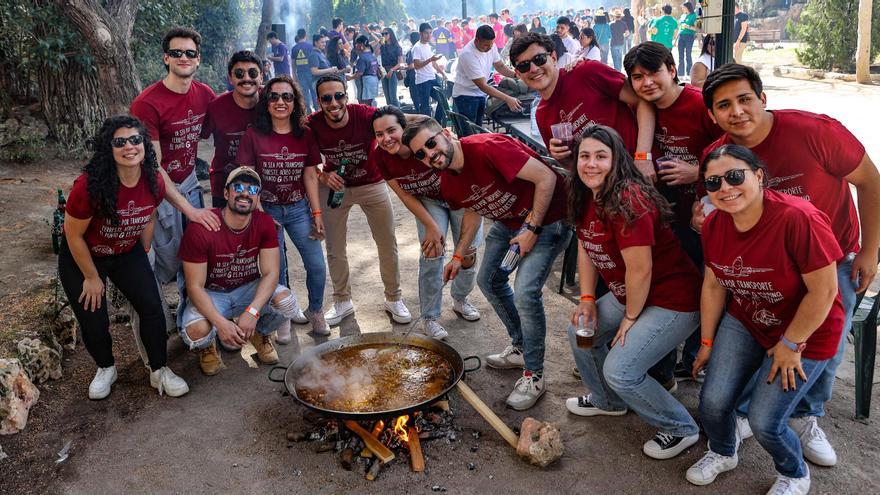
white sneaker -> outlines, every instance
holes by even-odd
[[[517,380],[513,390],[506,400],[506,403],[512,408],[519,411],[526,410],[534,406],[538,399],[544,394],[545,390],[543,376],[533,374],[531,371],[525,370],[521,378]]]
[[[110,394],[113,383],[118,379],[117,371],[114,364],[113,366],[102,368],[98,368],[95,376],[89,386],[88,393],[89,399],[96,400],[104,399]]]
[[[300,324],[305,324],[309,323],[309,321],[302,310],[300,309],[299,308],[291,319],[293,323]]]
[[[650,457],[660,460],[671,459],[699,441],[699,433],[688,436],[678,436],[658,431],[653,438],[643,445],[643,452]]]
[[[512,345],[508,345],[501,353],[489,355],[486,358],[486,364],[492,368],[501,369],[509,369],[524,368],[524,360],[523,351],[517,348]]]
[[[391,314],[393,320],[398,323],[404,324],[412,322],[412,317],[410,312],[402,300],[392,301],[385,300],[384,307],[385,311]]]
[[[467,321],[478,321],[481,317],[479,310],[471,304],[466,296],[463,300],[454,300],[452,309],[457,315]]]
[[[829,442],[823,430],[818,425],[816,416],[807,416],[806,417],[792,418],[789,423],[799,437],[801,444],[804,458],[815,464],[828,467],[837,465],[837,456],[835,451]]]
[[[433,320],[424,320],[421,326],[422,332],[426,335],[438,340],[443,340],[448,337],[448,333],[437,321]]]
[[[568,411],[575,415],[588,417],[601,415],[614,416],[621,416],[627,414],[628,410],[627,409],[619,410],[604,410],[594,405],[591,401],[592,394],[570,398],[566,399],[566,407]]]
[[[164,394],[173,397],[179,397],[189,392],[189,387],[185,381],[174,373],[171,369],[166,366],[150,373],[150,383],[152,387],[157,389],[160,396]]]
[[[736,415],[735,433],[736,449],[737,453],[744,440],[752,437],[753,433],[750,427],[747,417]],[[707,439],[707,449],[711,452],[711,441]]]
[[[342,320],[348,316],[353,315],[355,311],[353,304],[351,300],[336,302],[331,309],[324,313],[326,323],[331,326],[335,326],[340,324]]]
[[[325,314],[320,311],[313,313],[307,310],[305,314],[311,323],[312,327],[312,333],[323,336],[330,335],[331,331],[330,328],[325,319]]]
[[[278,327],[276,331],[275,338],[276,343],[283,345],[289,344],[292,338],[291,333],[291,320],[285,319],[283,323]]]
[[[806,495],[809,491],[810,485],[811,483],[809,470],[808,466],[806,474],[803,478],[791,478],[778,474],[775,482],[766,495]]]
[[[738,466],[738,457],[736,453],[732,456],[724,456],[710,450],[696,463],[687,470],[686,475],[686,479],[691,483],[698,486],[702,486],[712,484],[720,473],[732,470]]]

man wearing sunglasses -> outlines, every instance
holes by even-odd
[[[224,186],[228,172],[234,168],[235,158],[241,138],[254,119],[256,106],[259,100],[259,91],[262,75],[260,60],[250,51],[240,51],[233,54],[227,66],[229,82],[233,85],[233,90],[222,94],[209,104],[201,135],[204,140],[212,135],[215,151],[210,170],[210,180],[213,208],[222,208],[226,205]]]
[[[655,115],[651,105],[639,99],[622,73],[600,62],[585,60],[569,70],[561,70],[558,66],[553,42],[548,36],[533,32],[515,40],[511,47],[510,58],[518,76],[528,87],[539,93],[541,100],[535,116],[541,134],[552,158],[564,162],[572,158],[572,150],[560,140],[552,137],[551,125],[564,122],[571,123],[575,137],[589,124],[602,124],[613,128],[621,135],[628,150],[634,153],[636,166],[642,174],[652,182],[657,179],[650,152],[653,141]]]
[[[274,31],[272,31],[267,34],[266,40],[270,43],[272,51],[272,55],[267,55],[267,58],[273,62],[275,76],[282,75],[290,76],[291,74],[289,52],[286,44],[282,42]]]
[[[838,121],[828,116],[797,110],[766,110],[766,97],[760,77],[754,69],[740,64],[728,64],[709,74],[703,88],[703,100],[713,119],[726,134],[707,148],[705,154],[725,144],[738,144],[748,147],[766,164],[769,177],[769,188],[806,199],[828,216],[845,257],[837,262],[838,284],[846,319],[837,353],[828,363],[821,375],[792,414],[792,426],[801,439],[804,457],[818,465],[831,466],[837,463],[836,454],[816,420],[824,414],[824,403],[831,398],[836,370],[842,359],[857,295],[868,288],[876,275],[880,242],[880,174],[858,139]],[[694,205],[694,226],[700,228],[704,219],[701,209]],[[746,399],[738,408],[738,415],[745,416],[749,405]],[[855,185],[858,201],[858,214],[850,190]],[[732,185],[741,177],[730,177],[725,180]],[[749,398],[749,387],[742,397]],[[707,188],[716,186],[707,182]]]
[[[392,204],[388,189],[376,164],[369,159],[369,154],[375,147],[375,136],[372,130],[372,119],[378,109],[358,104],[349,104],[345,83],[337,76],[323,76],[315,83],[321,110],[308,117],[308,125],[314,131],[310,135],[317,141],[318,149],[325,158],[321,180],[321,202],[325,205],[330,192],[345,190],[342,204],[336,208],[325,208],[323,213],[326,236],[327,262],[334,288],[334,307],[324,314],[328,325],[338,325],[345,317],[354,314],[347,251],[347,222],[350,210],[355,205],[359,205],[367,218],[373,238],[377,245],[379,268],[385,295],[384,308],[398,324],[411,322],[411,315],[401,296],[399,263]],[[336,173],[343,158],[349,161],[343,177]]]
[[[455,278],[461,268],[461,261],[479,228],[481,216],[495,221],[485,239],[484,258],[477,277],[481,290],[508,331],[512,342],[502,352],[487,356],[486,363],[493,368],[525,370],[505,402],[515,410],[524,410],[533,406],[546,390],[543,376],[546,327],[542,290],[557,255],[567,246],[571,236],[571,229],[564,225],[567,192],[564,179],[533,151],[516,139],[500,134],[477,134],[458,139],[431,118],[421,122],[410,122],[403,135],[402,142],[413,151],[415,157],[429,166],[441,170],[441,195],[451,208],[470,210],[465,214],[452,261],[444,268],[445,279]],[[520,258],[513,287],[509,283],[512,271],[502,269],[502,262],[513,244],[519,247]]]
[[[183,262],[189,298],[180,332],[182,341],[192,350],[199,351],[200,367],[205,375],[219,374],[222,362],[216,346],[216,337],[228,348],[237,349],[249,341],[256,348],[259,361],[266,364],[278,363],[278,356],[270,336],[284,321],[290,318],[294,298],[289,289],[279,285],[280,254],[275,224],[270,215],[258,210],[261,181],[256,171],[247,167],[240,167],[230,172],[225,187],[226,207],[212,210],[223,221],[220,231],[212,232],[197,224],[188,226],[180,247],[179,256]]]

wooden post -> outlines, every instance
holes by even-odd
[[[870,56],[871,38],[872,0],[859,0],[858,25],[856,60],[856,79],[858,83],[867,84],[871,84],[870,66],[871,62]]]
[[[519,437],[487,406],[476,394],[473,390],[462,381],[458,381],[457,385],[458,389],[462,396],[515,450],[518,445]]]
[[[419,435],[418,431],[414,427],[410,426],[407,433],[408,439],[408,444],[411,462],[411,468],[413,472],[423,472],[425,469],[425,463],[424,458],[420,444]]]

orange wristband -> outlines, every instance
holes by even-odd
[[[316,210],[312,212],[312,216],[313,218],[321,215],[322,214],[321,210]]]
[[[580,300],[581,302],[585,302],[596,301],[596,300],[595,296],[586,294],[584,294],[580,296]]]
[[[453,254],[452,259],[459,262],[462,262],[463,259],[461,255],[457,254]]]
[[[710,349],[713,345],[714,341],[711,339],[701,338],[700,342],[702,346],[710,347]]]
[[[637,160],[651,160],[653,155],[649,152],[636,152],[634,155],[634,159]]]

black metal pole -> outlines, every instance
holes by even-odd
[[[467,9],[466,0],[462,0],[462,20],[466,18],[467,18]]]
[[[493,13],[497,13],[496,4],[496,0],[492,0],[492,11]]]
[[[715,66],[719,67],[725,64],[734,62],[733,53],[733,45],[735,41],[733,32],[734,28],[735,0],[723,0],[722,27],[722,32],[717,35],[716,43]]]

